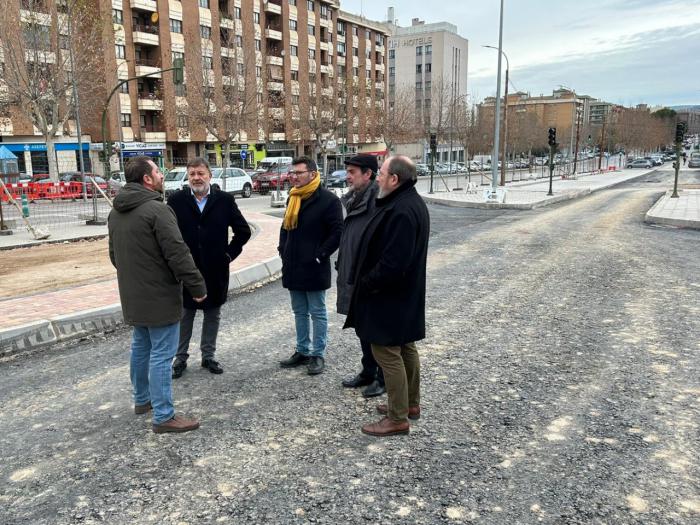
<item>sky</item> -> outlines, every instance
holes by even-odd
[[[630,106],[643,103],[653,106],[700,104],[700,0],[504,0],[503,49],[510,62],[510,92],[517,90],[537,95],[546,94],[561,86],[610,102]],[[484,45],[498,46],[499,0],[387,0],[340,0],[342,10],[380,21],[386,20],[388,7],[393,6],[400,26],[409,26],[415,16],[428,23],[446,21],[457,25],[459,34],[470,42],[467,89],[474,103],[496,94],[497,51],[480,47]]]

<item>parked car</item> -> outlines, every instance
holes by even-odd
[[[322,178],[321,180],[325,182],[327,188],[347,188],[347,179],[346,181],[347,173],[345,169],[333,171],[330,175],[328,175],[327,179]]]
[[[210,182],[211,186],[219,189],[228,193],[237,194],[247,198],[251,196],[253,188],[253,184],[251,178],[243,169],[237,168],[211,168],[212,178]]]
[[[278,181],[281,189],[290,189],[291,185],[288,173],[292,168],[292,157],[265,157],[258,165],[255,174],[252,178],[253,190],[262,193],[266,193],[272,190],[276,190]]]
[[[694,152],[690,154],[687,164],[688,168],[700,168],[700,153],[696,152]]]
[[[635,168],[649,169],[653,168],[653,164],[650,160],[646,159],[638,159],[628,162],[626,166],[628,169]]]
[[[164,192],[166,199],[176,191],[181,189],[187,186],[187,169],[184,167],[177,167],[168,171],[164,178]]]
[[[108,189],[108,185],[105,179],[92,173],[83,173],[75,171],[77,172],[67,172],[61,173],[59,178],[60,182],[85,184],[85,191],[87,195],[91,195],[94,188],[94,186],[90,178],[94,179],[98,186],[103,192],[107,193]],[[101,192],[97,192],[98,197]]]
[[[420,176],[429,176],[430,174],[430,168],[427,164],[423,163],[417,163],[416,166],[417,175]]]
[[[653,156],[645,156],[644,159],[649,160],[652,164],[654,166],[659,166],[663,165],[663,162],[659,157],[651,155]]]

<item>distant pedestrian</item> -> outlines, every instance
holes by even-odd
[[[175,415],[172,397],[171,363],[176,351],[179,335],[179,322],[182,315],[182,283],[198,303],[206,298],[206,286],[179,231],[175,214],[163,202],[163,176],[157,166],[144,155],[132,159],[126,164],[125,175],[126,183],[114,200],[114,207],[108,218],[110,260],[116,268],[124,321],[133,326],[131,349],[130,371],[136,414],[144,414],[153,409],[153,431],[157,433],[190,431],[199,427],[199,421]]]
[[[203,310],[203,317],[200,343],[201,365],[215,375],[223,373],[223,369],[215,359],[216,345],[219,328],[221,307],[227,300],[229,280],[229,264],[242,253],[243,247],[251,237],[250,228],[237,206],[233,195],[211,186],[212,174],[208,163],[204,158],[196,157],[187,164],[188,187],[174,193],[168,200],[168,204],[175,212],[180,230],[198,268],[204,277],[208,294],[206,300],[200,303],[194,301],[188,290],[183,290],[184,310],[180,325],[180,337],[172,374],[173,378],[180,378],[187,366],[188,350],[197,310]],[[229,242],[229,230],[234,234]]]
[[[377,179],[379,191],[375,212],[365,229],[353,265],[353,292],[345,327],[354,327],[359,339],[370,341],[375,359],[383,369],[388,395],[388,405],[377,405],[378,412],[387,416],[376,423],[364,425],[361,432],[376,436],[386,436],[409,433],[409,419],[420,418],[420,365],[416,342],[425,337],[426,268],[430,223],[427,207],[415,189],[416,167],[408,157],[396,156],[385,159]]]
[[[687,155],[685,151],[682,153],[683,165],[684,166],[686,165]]]
[[[306,365],[309,375],[319,374],[324,370],[327,339],[327,312],[325,300],[326,291],[331,285],[330,257],[338,248],[343,226],[342,206],[339,199],[331,192],[321,187],[316,163],[308,157],[300,157],[293,160],[290,178],[292,186],[280,234],[278,250],[282,260],[282,285],[290,291],[292,309],[295,317],[296,337],[296,347],[291,357],[280,362],[280,367],[289,368]],[[311,339],[309,317],[313,328],[313,336]]]
[[[351,267],[365,227],[374,213],[375,203],[379,188],[375,180],[378,169],[378,164],[375,155],[356,155],[345,162],[346,168],[346,178],[349,189],[341,198],[345,216],[343,233],[341,238],[337,263],[337,313],[347,315],[352,294],[352,278]],[[373,355],[370,341],[360,338],[362,370],[356,375],[343,380],[342,385],[347,388],[367,387],[362,391],[363,397],[372,397],[382,395],[385,391],[384,376]]]

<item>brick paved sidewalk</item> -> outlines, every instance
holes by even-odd
[[[39,320],[120,304],[116,278],[104,281],[22,297],[0,300],[0,330],[10,329]],[[278,237],[281,219],[264,214],[247,211],[245,215],[248,221],[256,226],[256,235],[244,246],[243,252],[231,265],[231,274],[261,263],[277,256]]]

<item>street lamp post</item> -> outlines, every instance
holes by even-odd
[[[508,122],[507,118],[508,112],[509,64],[509,60],[505,52],[501,50],[501,52],[506,60],[505,85],[504,98],[503,125],[503,132],[502,157],[501,174],[500,185],[505,187],[506,179],[505,171],[506,167],[507,140],[508,126]],[[498,51],[499,49],[493,46],[485,45],[481,47],[493,49]]]
[[[501,0],[500,5],[499,35],[498,54],[497,88],[496,97],[496,104],[494,116],[495,125],[494,128],[494,143],[492,155],[492,183],[491,192],[487,199],[491,200],[497,200],[497,185],[498,165],[497,161],[499,152],[500,114],[501,77],[502,59],[502,45],[503,23],[503,16],[504,0]]]

